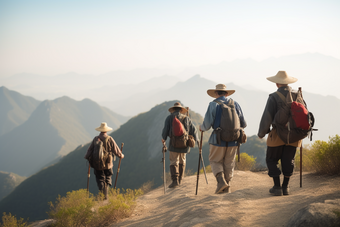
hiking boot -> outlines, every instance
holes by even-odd
[[[273,186],[269,191],[270,193],[276,196],[282,196],[282,188],[278,186]]]
[[[179,164],[179,176],[178,181],[179,185],[180,185],[184,176],[185,170],[185,165],[183,164]]]
[[[222,174],[222,172],[221,172],[217,174],[216,173],[217,187],[215,193],[216,194],[218,194],[223,193],[224,189],[228,188],[229,187],[224,178]]]
[[[289,187],[283,187],[282,189],[283,195],[289,195]]]
[[[171,188],[175,187],[179,185],[178,178],[179,175],[178,170],[178,166],[172,165],[170,165],[170,170],[172,182],[168,187]]]
[[[171,184],[167,187],[172,188],[179,186],[178,180],[176,179],[177,180],[173,180]]]
[[[227,186],[223,191],[223,193],[231,193],[231,187],[229,186],[231,186],[229,182],[227,180],[226,183],[228,184],[228,188]]]

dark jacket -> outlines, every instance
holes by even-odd
[[[178,111],[175,111],[172,113],[166,118],[164,126],[162,133],[162,137],[165,141],[167,138],[167,137],[171,138],[172,124],[172,122],[175,116],[179,116],[184,117],[184,115]],[[184,123],[185,130],[189,133],[188,134],[193,136],[196,142],[199,141],[198,136],[198,132],[196,128],[189,117],[186,117],[186,118],[183,123]],[[169,151],[181,153],[187,153],[190,149],[190,147],[184,148],[182,149],[178,148],[174,148],[170,143],[169,147]]]
[[[275,92],[270,94],[260,122],[258,133],[258,137],[263,138],[268,132],[269,134],[267,140],[267,145],[271,147],[282,146],[280,145],[285,145],[285,144],[277,135],[274,123],[274,118],[280,107],[278,101],[280,99],[277,93]],[[287,87],[280,87],[277,91],[281,93],[286,97],[289,91],[290,87],[286,86]],[[301,140],[299,141],[291,144],[287,144],[289,145],[297,147],[301,146]],[[296,94],[294,98],[294,93],[292,93],[292,95],[295,101],[296,96]]]

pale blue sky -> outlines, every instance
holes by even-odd
[[[45,75],[54,75],[72,71],[78,73],[99,74],[122,69],[126,70],[143,67],[155,67],[164,66],[179,67],[212,64],[242,58],[252,58],[256,60],[310,52],[316,52],[340,59],[340,0],[276,1],[238,0],[240,1],[217,0],[201,1],[197,0],[147,1],[143,0],[101,1],[85,1],[7,0],[0,0],[0,78],[23,72]]]

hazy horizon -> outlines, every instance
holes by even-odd
[[[52,76],[69,72],[76,72],[80,74],[99,74],[119,70],[130,70],[138,68],[156,68],[160,67],[175,68],[197,67],[202,65],[217,64],[226,61],[249,58],[259,61],[273,57],[307,53],[318,53],[340,59],[340,2],[332,0],[318,1],[293,1],[277,2],[261,0],[224,1],[214,0],[208,2],[190,1],[160,1],[149,0],[105,1],[93,2],[76,0],[46,1],[40,0],[24,1],[16,0],[10,1],[0,0],[0,59],[2,63],[0,69],[0,77],[6,77],[22,72]]]

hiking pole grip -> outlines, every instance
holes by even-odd
[[[119,162],[117,170],[117,174],[116,175],[114,188],[116,188],[117,181],[118,179],[118,175],[120,171],[121,159],[122,158],[119,158]],[[124,143],[121,143],[121,153],[123,151]]]

